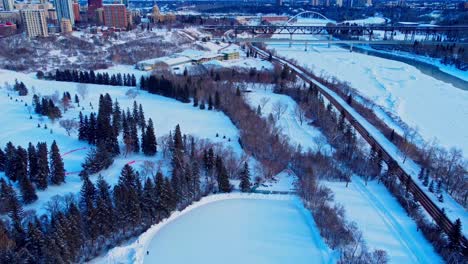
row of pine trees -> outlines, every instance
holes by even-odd
[[[9,180],[14,183],[18,183],[23,203],[28,204],[37,200],[36,188],[40,190],[44,190],[50,185],[59,185],[65,182],[65,173],[64,164],[57,144],[54,140],[49,153],[46,142],[40,142],[35,146],[30,142],[27,150],[20,146],[15,147],[11,142],[7,143],[4,151],[0,149],[0,171],[3,171]],[[0,214],[5,212],[0,209]],[[0,200],[0,208],[2,203]]]
[[[115,74],[103,73],[95,73],[92,69],[91,71],[87,71],[67,70],[69,69],[61,70],[57,69],[54,76],[50,76],[47,78],[54,79],[57,81],[73,82],[84,83],[97,84],[117,86],[137,86],[136,77],[132,74],[123,74],[119,73]]]

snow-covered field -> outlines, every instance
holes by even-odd
[[[290,97],[285,95],[273,93],[271,85],[258,86],[254,85],[249,85],[250,92],[246,94],[247,100],[253,109],[257,109],[259,105],[261,108],[262,116],[266,118],[271,114],[275,113],[276,105],[281,104],[285,110],[277,122],[277,126],[281,128],[282,132],[288,136],[292,146],[296,147],[300,145],[304,151],[320,152],[326,154],[330,154],[330,146],[326,143],[326,139],[322,133],[315,127],[309,125],[310,120],[304,120],[302,125],[296,113],[297,103]]]
[[[424,74],[414,67],[404,63],[357,53],[352,53],[348,50],[333,46],[329,49],[325,46],[315,46],[304,52],[304,45],[293,45],[290,49],[287,45],[273,44],[268,47],[276,50],[279,55],[294,59],[300,64],[306,66],[318,75],[334,76],[340,80],[349,82],[352,87],[357,89],[361,94],[373,100],[376,104],[392,114],[398,116],[404,122],[410,126],[416,128],[425,140],[437,139],[442,145],[448,148],[455,147],[462,149],[466,158],[468,154],[468,133],[466,133],[466,125],[468,118],[468,92],[456,88],[451,85]]]
[[[424,237],[422,233],[417,231],[417,227],[415,223],[406,213],[395,198],[390,194],[383,184],[379,184],[375,181],[369,181],[367,187],[361,178],[354,176],[351,182],[347,188],[345,182],[322,182],[334,192],[335,201],[343,205],[346,211],[346,219],[356,222],[366,241],[368,246],[372,249],[382,249],[387,252],[391,263],[443,263],[442,259],[434,250],[432,246]]]
[[[0,70],[0,78],[2,86],[7,81],[11,86],[16,79],[25,83],[31,93],[27,96],[23,97],[16,96],[14,91],[9,91],[4,88],[0,89],[0,103],[2,107],[2,115],[1,120],[4,125],[0,133],[0,144],[2,148],[10,141],[25,148],[30,141],[35,145],[39,141],[47,141],[49,148],[53,140],[56,140],[62,154],[67,172],[66,183],[59,186],[50,187],[43,191],[38,191],[38,200],[25,208],[34,209],[39,213],[44,213],[46,204],[53,196],[79,192],[81,185],[81,180],[77,174],[81,169],[81,164],[85,158],[90,146],[78,140],[76,130],[69,136],[56,120],[54,124],[48,118],[38,116],[31,111],[32,119],[29,119],[30,113],[25,104],[31,105],[33,90],[38,94],[45,95],[50,95],[58,91],[60,97],[64,91],[69,91],[73,97],[77,90],[77,83],[72,83],[38,80],[33,75],[4,70]],[[166,135],[177,126],[175,125],[180,124],[182,132],[203,139],[208,139],[215,143],[222,143],[225,147],[229,147],[239,155],[243,153],[237,139],[239,135],[237,129],[223,112],[200,110],[189,104],[184,104],[172,99],[150,94],[142,91],[135,99],[131,99],[124,94],[131,88],[88,84],[88,95],[80,102],[84,110],[76,106],[64,113],[63,119],[77,119],[80,110],[85,114],[96,111],[100,94],[109,93],[113,100],[117,99],[122,109],[132,106],[134,100],[142,104],[147,119],[152,118],[154,124],[157,138]],[[149,158],[142,155],[130,155],[126,157],[122,156],[118,157],[110,168],[102,173],[105,179],[112,185],[116,183],[122,167],[129,162],[133,162],[135,168],[139,168],[144,160],[158,161],[162,159],[162,154]],[[7,93],[14,98],[10,100],[7,96]],[[90,103],[94,105],[94,110],[90,108]],[[166,164],[162,164],[163,172]],[[36,126],[41,123],[41,129]],[[215,137],[217,132],[221,137]],[[43,128],[46,123],[48,129]],[[97,176],[91,179],[96,180]]]
[[[172,214],[170,218],[152,227],[132,243],[111,250],[106,256],[96,259],[96,263],[221,263],[333,263],[336,257],[324,243],[310,213],[304,207],[301,201],[296,196],[249,194],[234,193],[209,196],[190,206],[183,211]]]

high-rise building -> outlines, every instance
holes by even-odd
[[[45,11],[43,10],[21,10],[20,13],[28,37],[44,36],[44,37],[48,36],[48,32]]]
[[[88,17],[91,18],[96,17],[96,9],[104,7],[103,6],[103,1],[101,0],[88,0]]]
[[[318,6],[319,4],[319,0],[311,0],[311,4],[314,6]]]
[[[60,29],[62,33],[68,33],[72,32],[72,27],[71,22],[70,20],[66,18],[62,18],[62,19],[60,23]]]
[[[57,15],[57,16],[59,23],[60,23],[63,18],[69,19],[72,25],[73,26],[75,22],[73,9],[72,0],[55,0],[55,4]]]
[[[373,5],[372,0],[367,0],[367,6],[372,6]]]
[[[100,25],[104,24],[104,8],[100,7],[102,8],[97,8],[95,11],[94,18],[93,20],[97,22]]]
[[[104,24],[109,27],[122,28],[127,28],[128,24],[127,17],[127,13],[126,8],[124,4],[109,4],[103,6],[104,8]]]
[[[14,0],[4,0],[2,1],[3,3],[3,7],[5,11],[10,11],[14,10]]]
[[[80,12],[80,6],[78,2],[75,2],[72,4],[73,8],[73,13],[75,20],[75,22],[77,22],[81,21]]]
[[[278,6],[282,6],[283,4],[283,0],[276,0],[277,7]]]
[[[343,0],[336,0],[336,5],[340,7],[344,6],[343,5]]]

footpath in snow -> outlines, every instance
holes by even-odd
[[[155,225],[130,244],[112,249],[106,256],[96,259],[91,263],[208,263],[237,263],[314,263],[334,263],[336,260],[330,250],[324,243],[310,213],[304,207],[297,196],[231,193],[208,196],[190,206],[181,212],[175,212],[167,219],[160,223]]]
[[[361,177],[353,176],[347,188],[345,182],[332,182],[322,181],[322,183],[333,191],[336,202],[343,205],[345,209],[347,219],[355,222],[362,233],[367,244],[372,249],[384,249],[388,254],[390,263],[443,263],[441,257],[435,252],[433,247],[424,237],[422,233],[417,231],[417,225],[406,213],[395,198],[388,191],[383,184],[379,184],[375,181],[369,181],[367,187]]]

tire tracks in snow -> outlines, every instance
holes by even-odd
[[[355,188],[362,196],[366,197],[370,204],[375,210],[379,215],[386,226],[391,230],[395,237],[404,247],[406,249],[407,255],[411,257],[414,263],[419,263],[423,264],[428,263],[432,263],[425,256],[424,251],[418,246],[417,242],[413,239],[411,234],[408,234],[391,213],[379,199],[365,187],[360,178],[354,176],[353,181]]]

